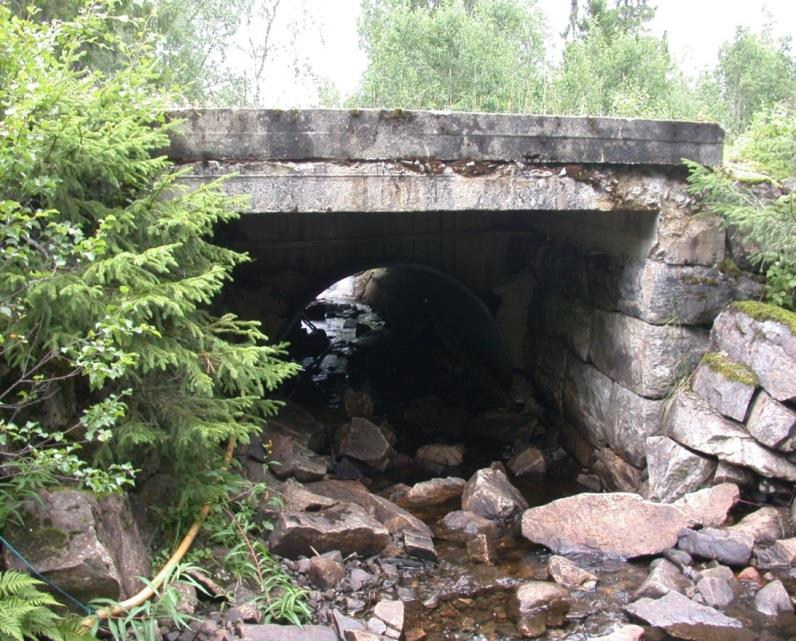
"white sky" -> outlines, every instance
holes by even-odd
[[[789,35],[796,40],[796,0],[657,0],[657,12],[652,27],[656,34],[667,32],[672,54],[681,65],[696,72],[714,64],[720,44],[733,37],[736,25],[746,25],[758,31],[764,24],[771,24],[776,35]],[[282,3],[283,19],[289,20],[289,13],[300,14],[304,9],[313,18],[314,28],[312,33],[305,34],[298,43],[284,43],[284,51],[294,46],[299,48],[317,75],[332,81],[344,97],[353,92],[366,65],[366,59],[359,47],[357,28],[360,0],[292,0]],[[269,74],[269,103],[287,107],[313,106],[317,99],[314,88],[306,82],[297,82],[292,65],[275,59]],[[557,41],[567,22],[570,0],[536,0],[546,17],[551,40]],[[287,39],[288,30],[283,30]]]

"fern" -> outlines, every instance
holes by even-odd
[[[78,621],[73,618],[63,618],[52,609],[60,607],[59,602],[51,595],[39,589],[42,583],[26,574],[11,570],[5,572],[0,572],[0,641],[20,641],[35,640],[45,637],[55,641],[85,641],[94,640],[94,636],[81,629]]]

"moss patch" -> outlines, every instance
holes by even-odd
[[[40,559],[57,552],[65,549],[69,543],[70,537],[68,533],[50,524],[40,523],[27,523],[23,526],[10,523],[6,524],[6,537],[20,553],[32,560]]]
[[[701,363],[708,367],[712,371],[719,374],[724,378],[730,381],[738,382],[745,385],[757,386],[759,382],[757,376],[747,365],[730,359],[724,354],[717,352],[708,352],[702,359]]]
[[[778,306],[762,303],[755,301],[743,301],[734,303],[732,307],[737,310],[758,321],[771,321],[779,323],[785,326],[789,330],[792,335],[796,336],[796,314]]]

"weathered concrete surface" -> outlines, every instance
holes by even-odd
[[[168,155],[181,161],[226,160],[298,160],[331,159],[347,160],[426,159],[449,161],[462,160],[546,163],[576,163],[678,165],[686,158],[709,164],[719,164],[722,158],[723,132],[717,125],[696,123],[605,118],[382,110],[352,110],[204,109],[177,111],[172,116],[185,120],[185,125],[173,138]]]

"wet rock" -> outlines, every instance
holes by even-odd
[[[667,435],[682,445],[703,453],[714,455],[720,459],[732,464],[744,466],[752,469],[762,476],[792,481],[796,481],[796,466],[785,457],[759,444],[741,425],[723,417],[710,408],[697,396],[688,392],[680,392],[676,396],[667,415],[665,430]]]
[[[624,610],[632,616],[640,619],[650,625],[662,629],[672,636],[682,639],[697,641],[754,641],[755,633],[745,629],[740,621],[725,615],[713,608],[699,604],[676,592],[671,592],[657,599],[643,598],[625,606]]]
[[[451,445],[438,443],[423,446],[416,451],[415,458],[419,465],[433,473],[439,474],[448,468],[456,467],[462,465],[464,454],[464,446],[460,444]]]
[[[657,598],[665,595],[672,591],[680,593],[684,593],[691,583],[682,573],[679,567],[673,563],[665,559],[657,559],[651,566],[651,571],[645,580],[634,595],[633,599],[638,599],[644,597]]]
[[[304,511],[316,511],[333,506],[337,501],[329,498],[309,491],[300,483],[292,479],[287,479],[282,486],[283,509],[287,511],[303,512]]]
[[[649,481],[647,497],[651,500],[670,503],[689,493],[699,489],[710,479],[716,469],[716,461],[697,454],[665,436],[653,436],[646,439],[646,457]]]
[[[777,540],[793,536],[796,531],[788,509],[769,506],[765,506],[746,516],[738,523],[727,528],[731,531],[747,533],[752,536],[755,544],[773,543]]]
[[[336,587],[345,576],[345,568],[341,560],[327,554],[316,556],[310,559],[309,573],[310,582],[320,589],[327,589]]]
[[[492,467],[476,471],[468,481],[462,495],[462,507],[464,511],[473,512],[484,518],[498,522],[507,523],[520,516],[523,510],[527,509],[528,505],[524,497],[509,481],[505,473],[500,468]]]
[[[696,586],[706,605],[721,608],[728,606],[735,598],[735,593],[731,582],[724,578],[717,576],[705,576],[697,582]]]
[[[593,469],[599,477],[604,487],[610,491],[635,492],[641,484],[642,472],[623,459],[610,448],[602,448],[597,453]]]
[[[693,559],[690,554],[684,551],[673,548],[663,552],[664,558],[665,558],[676,565],[682,570],[693,565],[694,563]]]
[[[543,545],[560,554],[581,553],[627,558],[656,554],[676,545],[678,532],[688,523],[687,515],[674,506],[646,501],[637,495],[626,493],[600,494],[585,493],[554,501],[544,506],[528,509],[522,517],[522,534],[532,542]]]
[[[786,613],[792,613],[794,609],[789,595],[781,580],[774,580],[761,589],[755,596],[754,603],[756,609],[763,614],[770,616],[776,616]]]
[[[386,624],[386,636],[393,638],[397,638],[401,635],[404,624],[404,605],[402,601],[398,600],[381,600],[374,608],[374,615]]]
[[[442,518],[438,525],[438,537],[445,540],[464,543],[472,537],[482,534],[494,540],[500,537],[500,529],[496,523],[472,512],[460,511],[452,511]]]
[[[644,637],[644,628],[634,625],[625,625],[613,632],[599,637],[588,637],[588,641],[643,641]]]
[[[150,559],[132,515],[127,497],[123,494],[96,495],[76,490],[67,489],[53,492],[40,491],[36,499],[25,502],[22,511],[22,525],[10,520],[5,526],[4,537],[24,555],[41,574],[57,582],[59,586],[85,601],[96,597],[122,599],[132,595],[144,586],[137,577],[150,576]],[[6,547],[4,551],[6,568],[23,571],[28,570]]]
[[[571,604],[571,598],[568,591],[555,583],[540,581],[532,581],[520,585],[511,594],[507,603],[509,614],[516,623],[522,635],[528,637],[537,637],[543,635],[547,627],[557,627],[563,624]]]
[[[732,305],[715,319],[711,334],[713,344],[718,346],[733,359],[745,363],[750,366],[757,376],[762,387],[774,398],[779,401],[787,401],[796,400],[796,378],[792,375],[796,368],[796,338],[787,326],[774,320],[775,307],[758,303],[751,303],[756,315],[763,318],[769,316],[772,320],[758,320],[746,314],[743,310],[743,305],[750,306],[749,302]]]
[[[547,569],[552,579],[557,583],[570,590],[587,591],[591,591],[595,589],[598,581],[597,577],[566,558],[558,555],[554,555],[549,558]]]
[[[355,417],[342,426],[335,436],[335,440],[338,452],[341,457],[347,457],[364,463],[373,469],[382,469],[385,465],[392,450],[391,445],[380,428],[366,418]]]
[[[497,561],[497,551],[494,539],[484,534],[477,534],[466,541],[466,549],[468,557],[471,561],[488,565],[494,565]]]
[[[775,400],[765,391],[761,391],[754,402],[749,418],[746,424],[747,429],[760,443],[789,453],[796,450],[796,412]]]
[[[431,536],[428,533],[415,530],[405,530],[403,533],[403,544],[407,554],[411,557],[434,561],[438,560],[438,555]]]
[[[299,556],[312,554],[314,550],[318,552],[339,550],[344,556],[355,552],[364,555],[376,554],[391,541],[388,529],[359,506],[348,503],[341,503],[314,513],[282,512],[277,519],[269,540],[271,551],[282,556],[295,559]]]
[[[743,363],[735,362],[718,352],[712,352],[705,355],[695,372],[692,388],[708,405],[723,415],[740,422],[745,421],[749,405],[756,388],[757,378],[752,370]]]
[[[414,530],[430,538],[432,537],[431,531],[425,523],[404,509],[384,498],[369,492],[367,488],[357,481],[325,480],[306,485],[308,490],[339,501],[346,501],[358,505],[386,526],[391,534],[400,534],[406,530]]]
[[[274,434],[270,437],[271,449],[271,455],[269,461],[269,466],[272,472],[280,479],[291,477],[303,482],[316,480],[322,478],[328,471],[326,462],[292,437],[284,434]]]
[[[678,547],[692,555],[707,559],[713,559],[725,564],[737,567],[747,565],[751,557],[754,541],[753,537],[747,534],[711,528],[706,528],[697,531],[685,528],[681,531],[678,538]]]
[[[755,554],[757,561],[757,566],[762,569],[767,569],[783,567],[789,567],[796,564],[796,538],[789,538],[787,539],[778,540],[771,546],[755,548]]]
[[[406,632],[405,637],[405,641],[425,641],[428,636],[427,632],[422,628],[412,628]]]
[[[532,446],[528,446],[514,456],[507,462],[506,466],[515,476],[532,475],[543,476],[546,472],[546,464],[544,456],[540,450]]]
[[[344,393],[344,405],[346,413],[349,418],[360,417],[368,419],[373,419],[373,411],[374,413],[373,403],[370,395],[362,391],[357,391],[347,387]]]
[[[466,482],[462,478],[452,477],[434,478],[427,481],[417,483],[410,488],[402,498],[401,503],[407,507],[422,508],[443,504],[461,497]]]
[[[238,626],[239,637],[244,641],[339,641],[334,629],[328,626],[312,625],[305,625],[301,626],[291,625],[261,624],[263,625],[242,625]]]
[[[701,490],[688,494],[674,502],[673,505],[687,514],[694,524],[709,527],[719,527],[725,525],[729,519],[729,512],[740,499],[740,490],[735,484],[726,483]]]

